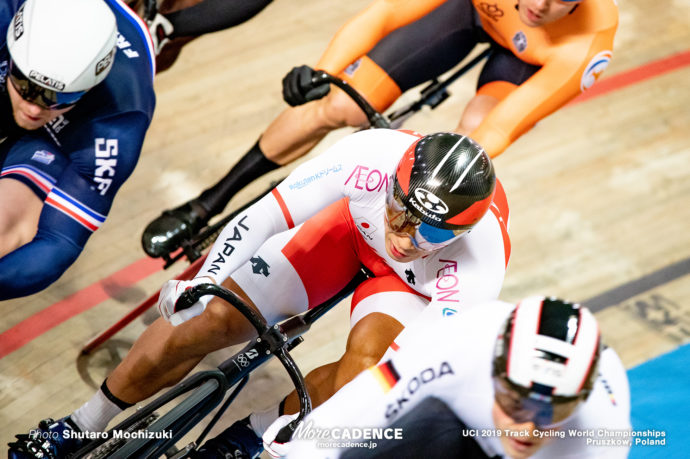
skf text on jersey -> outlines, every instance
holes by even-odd
[[[94,180],[101,195],[105,195],[112,183],[112,179],[115,175],[115,168],[117,164],[118,146],[118,139],[113,139],[95,138],[95,163]]]

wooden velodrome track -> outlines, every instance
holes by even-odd
[[[604,93],[561,109],[516,142],[495,163],[508,195],[511,211],[512,255],[501,298],[512,302],[532,293],[544,293],[587,302],[596,312],[607,342],[617,350],[628,368],[688,341],[690,325],[687,302],[690,292],[690,208],[687,201],[690,194],[690,50],[689,0],[660,3],[649,0],[624,1],[620,5],[620,23],[612,62],[599,85]],[[339,2],[323,0],[278,0],[253,20],[232,29],[200,38],[186,47],[175,66],[156,77],[158,105],[137,169],[121,190],[107,221],[91,240],[79,260],[49,289],[27,298],[4,302],[0,307],[0,444],[4,446],[15,434],[26,431],[44,417],[63,417],[84,402],[154,316],[153,311],[135,322],[89,358],[77,358],[85,341],[117,320],[183,268],[182,264],[162,273],[144,261],[139,239],[144,226],[163,209],[180,204],[217,179],[245,152],[284,105],[280,95],[280,79],[294,64],[314,63],[339,25],[367,4],[369,0]],[[295,354],[304,371],[340,357],[348,329],[348,306],[343,304],[318,323]],[[277,363],[272,363],[257,372],[235,407],[225,418],[224,426],[253,409],[271,406],[288,390],[289,382]],[[454,128],[465,102],[472,96],[477,70],[453,85],[451,98],[434,111],[425,111],[408,120],[405,126],[423,133]],[[230,206],[244,202],[286,171],[277,171],[241,192]],[[226,350],[204,360],[203,368],[219,363]],[[344,129],[328,137],[314,154],[346,133]],[[34,315],[62,301],[42,316]]]

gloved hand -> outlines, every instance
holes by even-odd
[[[276,442],[275,438],[280,430],[287,425],[293,420],[297,418],[299,414],[294,414],[290,415],[283,415],[273,422],[267,429],[262,437],[264,448],[272,457],[277,458],[286,456],[289,452],[290,446],[290,442],[282,443]]]
[[[297,106],[324,97],[330,90],[330,84],[323,83],[316,85],[312,84],[312,79],[316,72],[310,67],[306,65],[294,68],[282,79],[284,100],[291,106]]]
[[[175,303],[184,291],[194,286],[212,282],[208,277],[202,277],[187,281],[171,280],[166,282],[163,286],[160,293],[158,301],[159,314],[173,325],[176,326],[188,320],[201,314],[205,309],[208,303],[212,299],[212,295],[206,295],[189,308],[178,311],[175,310]]]
[[[170,36],[174,30],[172,23],[160,13],[156,13],[155,17],[151,21],[146,21],[154,47],[155,55],[158,56],[161,52],[163,48],[170,40]]]

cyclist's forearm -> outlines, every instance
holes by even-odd
[[[270,193],[236,217],[226,226],[212,248],[206,261],[196,277],[207,276],[220,284],[244,263],[250,259],[264,242],[275,234],[297,226],[324,208],[344,197],[342,189],[348,174],[353,173],[348,164],[355,160],[351,155],[341,156],[350,151],[349,146],[352,140],[343,139],[331,147],[324,153],[299,166]]]
[[[563,45],[536,73],[510,93],[491,110],[470,136],[483,146],[492,159],[499,155],[509,146],[538,122],[562,107],[580,94],[584,90],[581,85],[590,63],[596,56],[611,49],[615,29],[594,35],[583,37]]]
[[[225,227],[214,244],[204,264],[195,277],[210,277],[215,283],[220,284],[245,262],[249,260],[263,243],[274,234],[289,229],[280,207],[273,194],[268,194],[263,198],[229,222]]]
[[[76,259],[81,252],[81,248],[74,245],[68,241],[58,237],[46,236],[40,233],[29,243],[8,254],[0,259],[0,300],[6,300],[26,296],[43,290],[58,279]]]

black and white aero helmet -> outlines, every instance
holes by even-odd
[[[601,338],[597,321],[588,309],[577,304],[554,298],[547,298],[534,296],[521,301],[510,315],[497,339],[493,363],[493,376],[502,380],[521,395],[550,401],[554,403],[565,402],[579,398],[584,399],[589,395],[597,375],[597,368],[601,350]]]

